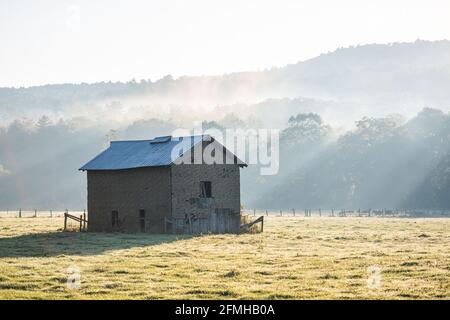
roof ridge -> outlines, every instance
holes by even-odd
[[[165,136],[155,136],[154,138],[150,139],[140,139],[122,140],[116,140],[110,141],[110,143],[114,143],[133,142],[150,142],[158,138],[170,137],[172,138],[171,140],[172,142],[174,138],[177,139],[182,138],[186,138],[205,137],[211,137],[212,139],[212,136],[208,134],[200,134],[202,135],[198,135],[180,136],[173,136],[169,135]]]
[[[118,140],[110,141],[110,143],[117,143],[132,142],[149,142],[153,140],[151,139],[149,140],[147,139],[143,140]]]

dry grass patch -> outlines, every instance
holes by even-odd
[[[450,299],[450,219],[329,218],[268,217],[263,234],[189,236],[136,234],[64,233],[60,231],[63,222],[61,218],[0,218],[0,298],[5,299],[191,299],[340,299]],[[67,287],[68,270],[71,266],[81,271],[81,286],[78,291]],[[377,267],[380,271],[381,279],[378,287],[368,287],[369,267]]]

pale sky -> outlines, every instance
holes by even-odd
[[[264,69],[298,62],[341,47],[360,44],[414,41],[419,38],[426,40],[450,39],[450,1],[446,0],[320,0],[296,1],[278,0],[274,1],[254,0],[166,0],[154,1],[122,0],[114,1],[18,0],[12,1],[0,0],[0,86],[27,86],[51,83],[114,81],[122,81],[146,79],[156,80],[168,74],[177,77],[184,75],[205,75]]]

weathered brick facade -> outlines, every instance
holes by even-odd
[[[183,224],[193,221],[203,221],[203,225],[198,225],[196,230],[190,232],[239,232],[240,202],[240,169],[238,164],[181,164],[177,165],[119,170],[98,170],[88,171],[87,177],[88,183],[88,231],[104,231],[108,232],[115,231],[160,233],[165,231],[165,217],[173,223],[168,231],[179,233],[188,231]],[[200,181],[211,181],[212,196],[207,198],[201,197]],[[113,211],[117,214],[118,222],[113,228]]]
[[[240,211],[240,169],[238,165],[226,164],[214,164],[210,165],[202,164],[198,165],[192,164],[183,164],[171,166],[172,183],[171,187],[172,191],[172,199],[171,208],[174,221],[174,232],[183,232],[180,219],[187,216],[195,216],[197,223],[206,222],[202,225],[197,225],[193,232],[230,232],[239,233]],[[210,181],[212,188],[212,198],[200,198],[200,181]]]
[[[96,171],[88,171],[87,175],[88,187],[88,230],[97,232],[100,231],[115,231],[140,232],[140,210],[145,210],[146,232],[162,232],[164,217],[169,216],[171,212],[170,171],[170,167],[148,167],[134,169],[120,170]],[[113,228],[112,223],[112,212],[117,210],[118,214],[119,225]]]

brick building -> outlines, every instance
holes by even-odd
[[[88,210],[88,230],[96,232],[102,231],[111,232],[115,231],[161,233],[165,232],[174,233],[238,233],[240,225],[240,168],[247,165],[210,136],[195,136],[174,138],[167,136],[150,140],[128,141],[112,141],[110,147],[79,169],[87,172]],[[213,162],[201,158],[203,154],[213,155]],[[200,155],[200,161],[195,157]]]

